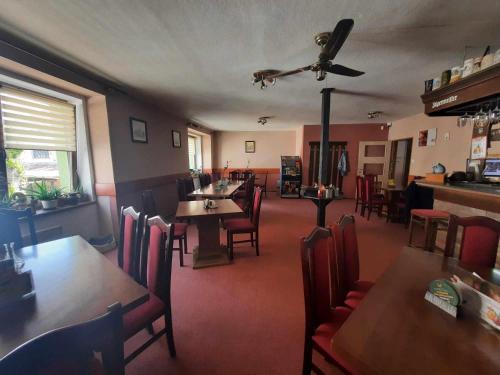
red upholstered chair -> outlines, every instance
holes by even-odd
[[[120,237],[118,249],[118,265],[127,273],[137,281],[140,281],[140,254],[143,231],[144,214],[136,211],[132,206],[125,208],[122,205],[121,209],[120,224]]]
[[[183,254],[188,254],[187,239],[187,231],[189,224],[187,223],[176,223],[174,233],[174,241],[177,240],[179,247],[175,248],[174,246],[173,250],[179,250],[179,256],[180,266],[183,267]],[[152,190],[143,191],[141,195],[144,212],[148,217],[152,217],[158,215],[154,198]]]
[[[211,175],[211,182],[213,183],[219,181],[221,178],[221,173],[219,172],[213,172]]]
[[[224,223],[227,230],[227,242],[229,250],[230,259],[233,259],[233,251],[235,243],[245,243],[250,242],[253,247],[255,241],[256,255],[259,256],[259,226],[260,212],[262,197],[262,191],[260,188],[256,188],[254,194],[250,218],[233,219],[225,220]],[[234,234],[250,234],[250,240],[244,240],[234,241]],[[255,239],[253,238],[255,233]]]
[[[244,191],[236,193],[236,199],[235,201],[242,210],[244,211],[245,215],[250,216],[251,212],[250,212],[253,200],[255,184],[255,175],[252,175],[245,183]]]
[[[124,340],[129,339],[143,329],[148,329],[153,335],[150,339],[126,358],[124,362],[128,363],[136,357],[156,340],[165,335],[167,340],[170,356],[175,357],[176,353],[173,335],[170,292],[171,288],[172,250],[174,224],[166,224],[159,215],[151,218],[146,218],[141,260],[143,278],[142,283],[149,291],[149,300],[145,303],[128,312],[123,316],[124,332]],[[163,316],[166,327],[155,334],[152,328],[152,323]]]
[[[338,245],[342,250],[340,258],[341,266],[339,269],[341,272],[342,282],[339,288],[344,293],[344,304],[350,308],[355,309],[361,300],[375,283],[368,281],[359,280],[359,256],[357,238],[355,226],[355,221],[353,215],[343,215],[339,220],[338,224],[332,228],[336,240]]]
[[[360,206],[360,212],[361,216],[364,216],[364,212],[366,204],[366,199],[364,185],[364,180],[363,176],[356,176],[356,186],[355,207],[355,212],[359,211],[358,210],[358,206]]]
[[[366,201],[365,206],[368,211],[367,220],[369,220],[371,213],[374,209],[378,211],[379,215],[381,214],[383,207],[387,205],[384,195],[376,192],[376,188],[375,183],[376,183],[376,179],[374,175],[365,175],[364,180],[364,187],[365,197]]]
[[[340,297],[338,288],[339,280],[337,271],[337,259],[331,232],[328,228],[316,227],[308,237],[301,239],[301,255],[305,305],[305,336],[303,366],[302,375],[310,374],[312,369],[317,373],[323,373],[312,361],[312,354],[314,349],[328,361],[347,373],[352,373],[347,362],[331,351],[331,342],[332,338],[349,316],[352,311],[346,307],[336,307]]]
[[[500,222],[488,217],[478,216],[461,218],[454,215],[450,215],[445,252],[445,256],[454,256],[458,226],[462,226],[463,228],[459,257],[460,261],[469,265],[491,268],[495,268],[498,247],[500,228]]]
[[[121,307],[118,302],[108,308],[108,312],[101,316],[87,322],[54,330],[43,334],[23,344],[5,356],[0,362],[0,374],[49,374],[53,375],[78,374],[124,374],[124,353],[122,335],[123,328]],[[95,358],[93,352],[101,353],[102,362]]]
[[[267,198],[267,188],[268,172],[266,172],[265,175],[264,182],[261,184],[255,184],[255,186],[261,188],[263,192],[265,197]]]

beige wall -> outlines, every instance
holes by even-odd
[[[229,159],[230,162],[229,168],[246,168],[249,160],[249,168],[280,168],[280,155],[296,155],[296,131],[291,131],[273,131],[239,132],[215,132],[214,152],[215,168],[223,168]],[[256,149],[255,153],[245,153],[245,141],[255,141]]]
[[[146,104],[127,95],[115,92],[106,96],[109,124],[115,183],[188,172],[187,144],[187,129],[185,121],[165,112],[154,106]],[[131,142],[129,120],[130,116],[146,121],[148,134],[148,144]],[[181,148],[172,148],[172,129],[181,132]]]
[[[459,129],[456,125],[456,117],[430,117],[422,113],[393,122],[392,126],[389,130],[389,139],[394,140],[406,138],[413,138],[411,161],[410,170],[410,175],[414,175],[425,176],[426,173],[431,173],[433,164],[438,162],[442,164],[446,167],[447,172],[458,171],[465,171],[466,160],[470,154],[470,145],[472,134],[472,126],[467,126]],[[437,127],[437,140],[434,146],[418,147],[418,131]],[[444,139],[447,133],[449,134],[449,140]]]

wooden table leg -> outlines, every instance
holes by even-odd
[[[199,245],[193,250],[193,267],[194,269],[212,266],[230,264],[226,246],[222,246],[220,243],[219,222],[219,217],[215,216],[206,216],[204,217],[198,217],[197,222]]]

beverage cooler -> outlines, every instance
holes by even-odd
[[[301,160],[299,156],[281,156],[280,190],[280,196],[283,198],[300,198],[300,192],[302,180],[302,167]]]

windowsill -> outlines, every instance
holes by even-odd
[[[61,212],[65,212],[71,210],[95,204],[97,202],[94,200],[88,200],[90,201],[81,202],[75,205],[68,205],[56,208],[51,210],[47,210],[41,209],[36,211],[35,215],[33,215],[35,219],[38,217],[43,217],[43,216],[56,214]]]

